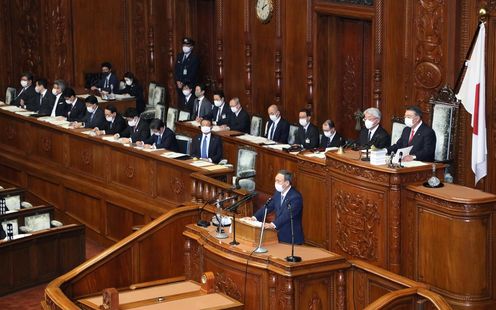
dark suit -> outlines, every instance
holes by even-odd
[[[85,104],[82,99],[78,98],[77,98],[75,103],[73,104],[75,105],[68,105],[67,112],[67,120],[71,122],[75,121],[80,122],[83,120],[86,115],[87,110]]]
[[[102,76],[95,86],[100,89],[109,92],[112,90],[111,86],[113,86],[113,89],[114,93],[119,90],[119,81],[115,74],[111,72],[107,82],[107,75],[103,76],[103,73]]]
[[[214,106],[211,112],[210,116],[212,120],[212,121],[216,122],[217,125],[228,125],[228,118],[231,113],[232,113],[228,104],[224,103],[225,104],[221,108]],[[220,114],[219,112],[220,109]]]
[[[92,113],[87,112],[85,117],[83,118],[82,122],[84,123],[84,127],[87,128],[98,128],[100,129],[104,127],[106,122],[104,111],[102,108],[99,107]]]
[[[236,117],[236,114],[232,112],[229,114],[227,124],[230,129],[230,130],[243,132],[246,133],[250,133],[250,117],[247,112],[243,109],[241,109],[241,110]]]
[[[306,132],[305,129],[300,125],[298,128],[297,134],[296,135],[295,144],[303,145],[304,150],[305,149],[309,149],[316,148],[319,146],[319,131],[317,127],[311,123],[308,126]]]
[[[187,84],[194,88],[197,82],[197,75],[199,67],[200,62],[198,57],[194,53],[190,53],[189,56],[184,59],[184,53],[180,52],[177,56],[176,62],[175,66],[174,77],[176,81],[180,81],[184,84]]]
[[[288,142],[289,130],[290,126],[289,122],[282,118],[281,118],[277,124],[276,129],[275,127],[274,132],[272,140],[278,142],[278,143],[287,144]],[[266,131],[264,137],[269,138],[270,133],[273,122],[272,120],[269,120],[266,125]]]
[[[332,137],[332,141],[328,141],[331,139],[322,134],[321,144],[320,142],[320,147],[324,148],[331,147],[338,147],[342,145],[344,140],[342,136],[338,133],[336,132],[333,138]]]
[[[208,158],[210,158],[213,163],[217,163],[221,160],[223,155],[223,151],[222,140],[217,136],[210,134],[210,140],[208,150]],[[203,134],[197,136],[192,140],[191,151],[191,156],[201,158],[201,146]]]
[[[36,95],[38,95],[36,101],[37,99],[40,103],[40,107],[38,113],[40,115],[50,115],[54,106],[56,98],[50,91],[46,90],[45,94],[42,98],[42,93]]]
[[[407,127],[403,129],[401,136],[395,144],[388,147],[388,152],[395,152],[399,149],[409,146],[413,146],[410,152],[410,155],[416,155],[416,160],[423,161],[432,162],[434,161],[436,142],[436,136],[434,130],[428,126],[423,122],[417,129],[410,144],[409,141],[411,128]]]
[[[377,129],[373,135],[370,141],[368,141],[368,134],[369,130],[367,128],[363,127],[360,132],[358,143],[360,147],[364,149],[369,148],[373,145],[377,148],[381,149],[387,147],[391,144],[391,140],[390,136],[383,127],[379,125]]]
[[[186,99],[186,95],[185,97],[184,94],[180,97],[179,108],[180,110],[188,112],[189,112],[191,116],[192,114],[195,101],[196,98],[194,94],[192,94],[190,95],[188,100]]]
[[[200,106],[200,101],[197,97],[194,102],[192,117],[193,120],[199,117],[203,118],[204,117],[210,115],[210,114],[212,110],[212,103],[205,97],[202,98],[201,104]]]
[[[144,98],[143,87],[136,83],[131,84],[133,85],[126,85],[124,89],[120,90],[119,91],[118,87],[116,91],[114,87],[114,93],[119,94],[128,94],[131,96],[135,97],[136,103],[136,109],[139,115],[140,114],[145,110],[145,103]]]
[[[57,97],[55,97],[55,116],[67,116],[68,109],[71,107],[70,105],[66,104],[64,96],[61,94],[57,101]]]
[[[4,230],[3,229],[2,225],[0,225],[0,240],[2,240],[6,238],[6,234]]]
[[[293,217],[294,239],[295,244],[304,244],[304,238],[302,226],[302,222],[303,200],[301,194],[293,187],[287,192],[281,206],[281,193],[277,191],[273,194],[272,199],[267,206],[267,213],[275,211],[276,213],[276,217],[273,223],[276,225],[276,229],[278,233],[278,238],[280,242],[291,243],[291,235],[290,213],[288,203],[292,204],[291,205]],[[254,215],[258,221],[262,221],[264,214],[264,208],[260,208]]]
[[[157,149],[165,149],[176,152],[178,151],[178,145],[174,132],[170,129],[166,127],[161,137],[161,142],[157,143],[158,139],[158,135],[153,135],[144,141],[145,144],[153,145],[154,144]]]
[[[36,100],[37,96],[37,92],[36,94],[34,83],[28,87],[23,89],[22,87],[17,93],[17,97],[14,100],[13,105],[20,106],[20,104],[21,98],[24,102],[25,107],[27,110],[34,111],[38,111],[39,109],[39,99],[38,101]]]
[[[105,130],[105,134],[112,135],[117,133],[120,134],[127,128],[127,123],[126,121],[121,115],[117,114],[115,118],[112,122],[105,121],[104,127],[100,129]]]
[[[146,141],[150,136],[150,132],[149,125],[145,120],[139,119],[138,123],[135,127],[127,126],[127,127],[121,134],[122,137],[126,137],[130,138],[133,143],[137,142],[138,141]]]

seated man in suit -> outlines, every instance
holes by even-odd
[[[67,113],[67,121],[74,122],[82,122],[86,114],[86,106],[83,100],[77,97],[74,90],[71,88],[66,88],[63,93],[63,96],[67,105],[66,109]]]
[[[138,113],[142,113],[145,109],[145,104],[144,97],[143,88],[137,80],[132,72],[126,72],[124,75],[125,89],[114,89],[114,94],[127,94],[134,97],[136,101],[136,108]]]
[[[108,104],[104,110],[104,113],[106,121],[102,128],[96,128],[96,135],[113,135],[122,133],[126,129],[127,125],[125,119],[121,115],[117,113],[117,110],[114,105]]]
[[[137,142],[137,145],[144,146],[144,148],[161,149],[165,149],[176,152],[178,151],[178,144],[174,133],[171,129],[167,128],[162,120],[158,119],[153,119],[150,123],[150,128],[152,135],[147,139],[141,142]]]
[[[38,111],[39,106],[39,102],[36,101],[36,95],[35,87],[33,84],[33,76],[31,72],[26,72],[21,75],[21,82],[20,80],[21,88],[17,91],[17,95],[14,100],[12,104],[31,111]]]
[[[301,145],[305,149],[311,149],[315,148],[319,146],[319,132],[317,127],[310,122],[311,118],[311,111],[307,109],[302,109],[299,113],[299,127],[296,135],[295,142],[296,145]]]
[[[89,128],[94,128],[97,130],[104,127],[106,122],[105,117],[104,111],[98,107],[98,100],[95,96],[91,95],[84,99],[85,101],[87,112],[81,123],[77,122],[74,124],[74,128],[82,128],[80,127]]]
[[[322,125],[323,134],[321,140],[320,147],[323,148],[334,147],[338,147],[342,145],[344,140],[340,134],[336,132],[335,126],[333,121],[331,120],[326,120]]]
[[[205,96],[205,90],[206,86],[202,84],[200,84],[195,86],[195,94],[196,98],[194,102],[192,118],[192,120],[201,121],[202,118],[206,116],[210,115],[212,109],[212,105],[210,101]]]
[[[135,108],[131,107],[125,111],[123,116],[126,118],[128,125],[126,129],[120,134],[115,134],[115,137],[120,138],[118,137],[123,137],[119,142],[126,143],[135,143],[139,141],[143,141],[147,140],[150,136],[150,131],[149,126],[146,120],[141,119]]]
[[[247,112],[241,106],[239,98],[235,97],[230,100],[229,104],[231,111],[228,116],[227,120],[227,124],[222,124],[222,129],[229,130],[238,131],[246,133],[250,133],[250,118]]]
[[[275,211],[276,214],[274,222],[270,223],[266,223],[266,227],[277,230],[279,242],[291,243],[291,229],[289,205],[291,206],[293,215],[294,239],[295,244],[304,244],[304,238],[302,224],[303,202],[302,196],[292,185],[292,174],[285,170],[280,170],[275,177],[275,187],[276,191],[267,205],[267,214]],[[264,208],[260,208],[251,219],[254,220],[263,221],[265,211]]]
[[[415,160],[431,162],[434,161],[436,142],[436,136],[434,130],[424,123],[422,121],[422,112],[420,108],[416,106],[409,106],[405,112],[405,125],[408,126],[403,129],[401,136],[396,143],[388,147],[388,152],[396,152],[400,149],[410,146],[413,146],[409,154],[402,157],[402,161],[410,161]]]
[[[201,159],[204,159],[214,163],[218,163],[222,159],[223,151],[222,140],[217,136],[212,135],[211,131],[212,127],[212,121],[206,116],[201,122],[201,129],[202,133],[194,138],[193,137],[191,148],[191,156]]]
[[[51,117],[62,116],[66,116],[67,114],[67,110],[68,106],[65,101],[65,99],[63,95],[63,91],[65,90],[65,82],[62,80],[55,80],[52,89],[52,93],[55,97],[55,102],[50,114]]]
[[[37,99],[36,99],[39,103],[39,107],[38,114],[41,115],[46,116],[50,115],[52,110],[55,103],[55,97],[52,93],[48,91],[48,82],[45,78],[39,78],[36,82],[35,90],[37,94]]]
[[[364,111],[364,119],[365,128],[361,129],[358,142],[359,147],[363,149],[369,149],[372,145],[380,149],[388,147],[390,144],[390,135],[386,131],[380,124],[381,117],[381,113],[379,109],[371,107]]]
[[[274,105],[269,106],[268,110],[269,120],[266,124],[264,137],[268,138],[269,140],[277,142],[283,144],[288,144],[289,128],[290,127],[289,122],[282,118],[280,111],[277,105],[273,104]]]
[[[214,105],[210,117],[210,119],[212,119],[214,125],[227,125],[228,121],[228,117],[231,112],[229,106],[225,104],[225,99],[224,92],[221,90],[217,90],[213,93]]]
[[[119,81],[117,77],[114,73],[111,72],[112,68],[112,64],[109,62],[103,62],[101,65],[102,75],[100,79],[96,84],[91,87],[91,90],[96,90],[108,92],[117,91],[119,88]]]

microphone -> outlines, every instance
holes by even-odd
[[[291,202],[288,202],[288,207],[290,214],[290,218],[291,238],[291,247],[292,245],[291,255],[287,257],[286,256],[286,261],[291,262],[301,262],[301,257],[297,256],[294,255],[294,230],[293,215]]]
[[[241,199],[234,203],[230,206],[226,208],[225,207],[225,211],[234,212],[236,212],[238,207],[239,207],[244,203],[254,198],[258,193],[255,190],[247,195],[241,198]]]
[[[205,220],[202,220],[201,217],[203,211],[207,204],[210,204],[216,202],[220,196],[228,192],[230,193],[235,189],[233,188],[226,188],[228,189],[224,189],[218,193],[217,193],[215,197],[210,199],[205,202],[199,210],[199,215],[200,219],[197,223],[197,226],[203,227],[207,227],[210,226],[210,222]],[[227,200],[235,198],[238,194],[235,193],[235,195],[224,199],[219,202],[223,202]]]
[[[395,155],[395,152],[391,152],[389,162],[389,166],[392,167],[393,167],[393,159]]]
[[[401,169],[402,165],[402,162],[403,152],[400,151],[399,154],[399,166]]]
[[[345,140],[344,139],[345,143],[343,146],[343,148],[345,148],[352,147],[355,143],[356,145],[356,141],[352,139],[347,141]]]
[[[256,171],[252,169],[249,170],[241,171],[237,177],[236,179],[234,188],[236,189],[240,189],[242,187],[238,184],[240,180],[252,178],[256,176]]]

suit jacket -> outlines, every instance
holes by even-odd
[[[130,138],[133,143],[137,142],[138,141],[145,141],[150,137],[150,133],[149,124],[144,120],[140,118],[137,125],[134,127],[127,126],[127,127],[121,134],[122,137],[126,137]]]
[[[104,128],[107,122],[106,121],[104,111],[102,108],[99,107],[92,113],[87,112],[85,117],[83,119],[85,129],[86,128],[100,128],[98,129]]]
[[[0,240],[2,240],[6,238],[6,234],[4,230],[3,229],[2,225],[0,225]]]
[[[178,151],[178,145],[174,132],[170,129],[166,127],[164,132],[162,135],[160,144],[157,144],[158,136],[156,135],[152,135],[147,139],[143,143],[151,145],[155,144],[156,148],[159,149],[165,149],[176,152]]]
[[[200,63],[198,56],[196,54],[192,53],[185,59],[183,61],[184,53],[180,52],[177,56],[174,73],[174,77],[176,81],[180,81],[184,84],[187,84],[194,88],[197,82],[197,76]]]
[[[58,98],[55,96],[56,103],[55,101],[56,108],[55,106],[55,116],[67,116],[68,108],[69,110],[71,106],[67,104],[66,105],[65,99],[63,95],[60,95],[58,101],[56,98]]]
[[[390,136],[387,132],[380,124],[372,137],[370,141],[368,141],[368,132],[369,130],[364,127],[361,129],[358,142],[359,146],[364,149],[369,148],[373,145],[378,148],[382,149],[387,147],[391,144],[391,140]]]
[[[215,106],[213,108],[210,115],[211,119],[218,125],[228,125],[228,118],[231,112],[230,108],[228,104],[224,103],[224,104],[221,109],[220,116],[219,113],[219,108]]]
[[[75,104],[73,105],[68,105],[67,116],[67,120],[72,122],[75,121],[81,122],[84,118],[86,115],[87,109],[86,111],[86,106],[82,99],[78,98],[77,97]]]
[[[278,238],[280,242],[291,243],[291,235],[290,213],[288,204],[291,204],[293,217],[294,237],[295,244],[304,244],[304,238],[302,226],[302,222],[303,200],[301,194],[292,186],[287,193],[281,205],[281,193],[277,191],[273,194],[272,199],[267,206],[267,213],[275,211],[276,217],[273,223],[276,225],[276,229],[278,233]],[[258,221],[262,221],[264,214],[264,208],[260,208],[254,215]]]
[[[110,74],[108,87],[105,87],[106,77],[107,76],[102,76],[100,80],[97,82],[96,87],[97,87],[105,91],[111,92],[111,85],[113,85],[113,91],[114,93],[119,90],[119,81],[116,75],[112,72]]]
[[[231,112],[228,117],[227,124],[230,129],[231,130],[238,131],[246,133],[250,133],[250,117],[246,111],[244,110],[246,109],[241,109],[241,110],[236,117],[235,113]]]
[[[200,102],[198,98],[195,99],[193,109],[192,117],[193,121],[197,117],[204,117],[210,115],[210,114],[212,110],[212,103],[205,97],[204,97],[201,102],[201,106],[199,106]],[[200,110],[197,109],[200,108]]]
[[[298,129],[295,140],[295,144],[298,144],[303,145],[304,150],[305,149],[310,149],[315,148],[319,146],[319,131],[317,127],[311,123],[310,123],[305,133],[304,128],[300,125]]]
[[[40,115],[50,115],[54,106],[56,98],[51,92],[52,91],[47,90],[44,96],[42,97],[40,107],[38,113]],[[37,94],[37,98],[38,102],[40,102],[41,94]]]
[[[336,132],[332,140],[333,141],[329,141],[330,138],[329,138],[324,135],[322,135],[321,144],[320,142],[320,147],[324,148],[331,147],[338,147],[342,145],[344,140],[343,138],[340,134]]]
[[[211,134],[208,150],[208,156],[212,161],[213,163],[217,163],[221,160],[223,155],[223,151],[222,140],[217,136]],[[201,157],[201,146],[202,138],[203,134],[197,136],[192,140],[191,151],[191,156],[199,158]]]
[[[126,84],[125,88],[121,90],[117,88],[117,91],[115,87],[114,89],[114,93],[119,94],[128,94],[131,96],[135,97],[136,103],[136,109],[139,114],[141,114],[145,109],[145,102],[144,98],[143,87],[133,81],[133,84],[129,86],[129,85]]]
[[[423,122],[417,129],[411,142],[412,143],[408,143],[410,138],[411,128],[409,127],[405,127],[402,132],[401,136],[395,144],[388,147],[388,152],[395,152],[399,149],[409,146],[413,146],[410,152],[410,155],[416,155],[416,160],[423,161],[432,162],[434,161],[436,142],[436,136],[434,130],[427,125]]]
[[[39,109],[39,101],[40,100],[36,101],[37,93],[36,93],[34,84],[31,85],[23,90],[23,88],[19,89],[17,92],[17,96],[14,100],[13,105],[20,106],[20,99],[24,100],[24,103],[27,110],[34,111],[38,111]]]
[[[191,94],[188,100],[186,100],[186,97],[182,94],[180,98],[179,107],[180,110],[188,112],[192,115],[193,109],[195,102],[196,97],[195,96],[194,94]]]
[[[277,124],[277,125],[274,131],[273,140],[279,143],[286,144],[288,143],[289,130],[290,126],[289,122],[282,118],[281,118]],[[266,123],[266,130],[264,136],[264,137],[268,138],[270,132],[269,132],[271,125],[272,127],[273,122],[274,121],[270,120]]]
[[[107,134],[112,135],[117,133],[121,134],[127,127],[127,125],[126,121],[121,115],[117,114],[113,122],[109,122],[105,120],[104,128],[100,128],[104,130],[105,130],[105,134]]]

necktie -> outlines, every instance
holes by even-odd
[[[270,140],[274,140],[273,139],[275,128],[275,123],[273,123],[270,130],[269,137]]]
[[[369,129],[368,134],[368,142],[370,142],[371,138],[371,132]]]
[[[93,118],[95,113],[93,112],[90,117],[90,122],[92,122]]]
[[[25,88],[22,88],[22,89],[16,97],[16,99],[19,98],[20,95],[24,92]]]
[[[208,158],[207,151],[207,136],[204,136],[203,139],[201,149],[201,158]]]
[[[413,139],[415,132],[412,128],[411,132],[408,144],[410,145]]]
[[[156,145],[157,146],[161,144],[161,141],[162,137],[160,134],[157,138]]]
[[[282,195],[281,193],[281,206],[282,206],[284,201],[285,195]]]
[[[221,108],[219,108],[218,111],[217,115],[216,122],[220,121],[221,113]]]
[[[110,124],[110,129],[112,129],[113,123],[112,121]]]
[[[40,94],[40,106],[42,103],[43,95]]]

